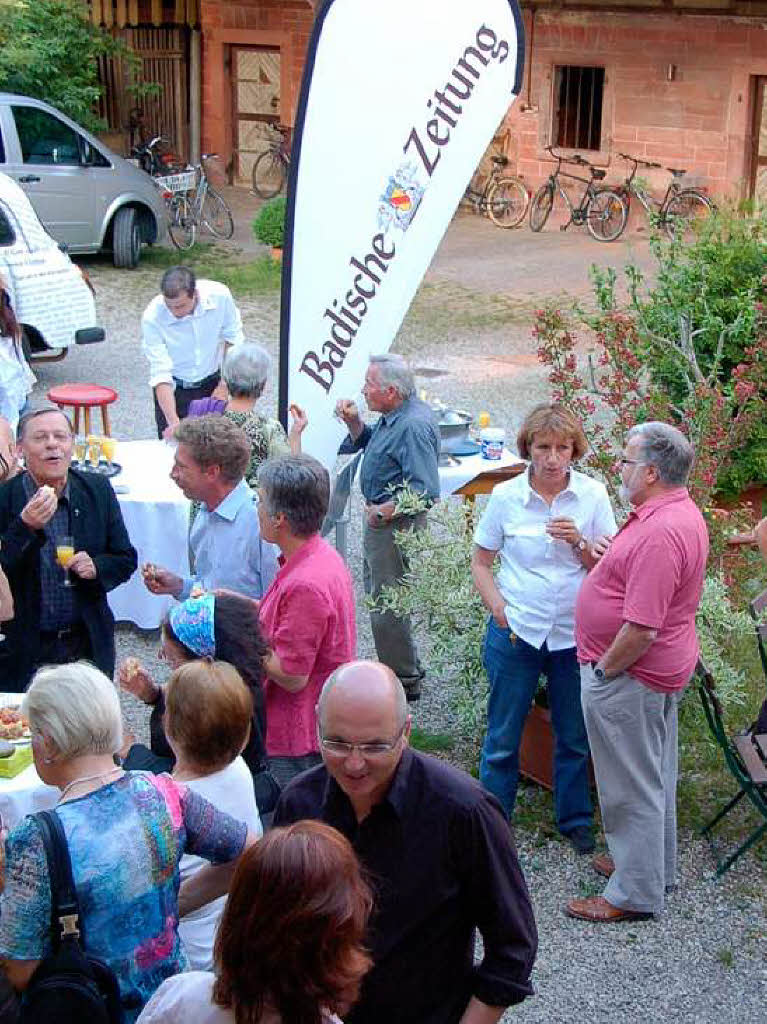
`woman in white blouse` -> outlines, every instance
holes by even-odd
[[[260,837],[262,830],[254,790],[253,776],[240,755],[247,741],[251,725],[252,697],[237,670],[227,662],[208,660],[189,661],[175,670],[166,688],[164,723],[167,738],[176,759],[172,777],[205,798],[216,808],[245,823],[251,833]],[[192,967],[201,970],[212,969],[215,934],[226,900],[220,898],[181,918],[179,925],[179,934]],[[198,856],[183,854],[179,867],[182,882],[194,875],[206,863]]]
[[[574,639],[574,615],[577,592],[588,569],[593,566],[592,543],[615,533],[616,525],[605,486],[571,467],[587,450],[586,438],[578,419],[562,405],[544,404],[533,409],[522,424],[517,439],[519,454],[531,462],[525,474],[496,486],[476,530],[472,567],[474,583],[490,613],[483,653],[489,684],[488,725],[480,762],[480,780],[497,797],[510,817],[516,799],[520,738],[541,675],[546,678],[555,739],[554,785],[556,825],[580,854],[594,850],[588,771],[588,743],[580,702],[580,679]],[[497,578],[492,571],[497,557],[501,558]]]

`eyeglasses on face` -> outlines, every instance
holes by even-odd
[[[324,737],[320,735],[320,743],[324,750],[329,754],[340,757],[349,757],[356,749],[363,758],[372,758],[389,754],[395,749],[403,734],[405,726],[403,726],[392,741],[377,741],[358,743],[353,743]]]
[[[644,465],[643,460],[630,459],[623,457],[619,459],[620,466],[631,465]]]

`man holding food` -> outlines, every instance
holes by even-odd
[[[25,471],[0,486],[0,567],[8,577],[14,605],[14,618],[3,626],[5,640],[0,643],[0,678],[5,691],[22,692],[39,665],[75,661],[86,657],[111,678],[115,663],[114,620],[107,603],[107,593],[130,578],[137,566],[137,555],[129,539],[114,491],[106,478],[70,468],[74,441],[70,421],[59,409],[47,408],[24,415],[20,421],[18,443],[25,462]]]

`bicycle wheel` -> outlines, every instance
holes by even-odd
[[[210,232],[216,237],[222,239],[230,239],[234,232],[234,225],[232,213],[222,196],[209,186],[201,207],[201,219]]]
[[[714,206],[710,199],[705,195],[693,189],[687,189],[676,194],[669,202],[663,216],[663,225],[669,239],[673,240],[678,237],[685,243],[692,241],[697,235],[701,222],[713,212]]]
[[[589,202],[586,212],[586,226],[592,237],[599,241],[608,242],[616,240],[624,230],[627,222],[627,209],[621,194],[610,189],[599,189],[593,196]]]
[[[501,228],[512,228],[520,224],[525,217],[530,199],[528,192],[524,185],[519,179],[512,177],[500,178],[491,188],[486,199],[488,216],[495,225]]]
[[[276,152],[271,150],[266,150],[256,160],[253,166],[252,175],[253,191],[261,198],[268,199],[277,195],[283,189],[286,179],[286,167],[282,160]]]
[[[168,229],[171,240],[175,247],[181,250],[188,250],[194,245],[197,227],[191,205],[185,193],[178,193],[169,202],[169,216]]]
[[[529,219],[530,227],[533,232],[540,232],[544,226],[551,212],[553,205],[554,195],[553,188],[549,181],[538,189],[533,198],[530,205]]]

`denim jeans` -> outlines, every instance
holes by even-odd
[[[480,760],[480,780],[485,787],[498,798],[509,816],[513,813],[518,782],[519,750],[523,728],[541,675],[546,676],[555,740],[554,769],[555,818],[558,829],[565,834],[580,826],[592,824],[592,810],[588,773],[589,746],[581,708],[579,671],[575,647],[550,652],[545,644],[537,649],[490,619],[485,637],[483,657],[490,687],[487,731]]]

